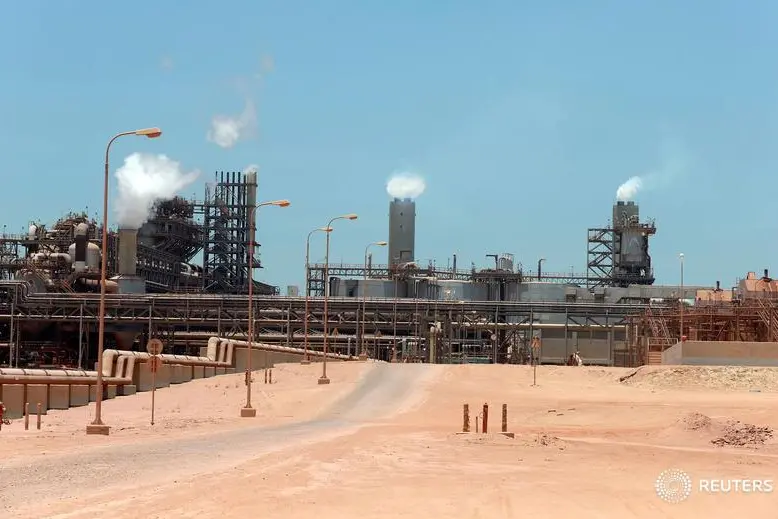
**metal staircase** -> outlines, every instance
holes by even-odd
[[[757,308],[756,306],[757,313],[762,321],[765,325],[768,331],[768,340],[773,341],[778,340],[778,314],[773,305],[769,300],[761,299],[757,299]]]
[[[658,314],[650,307],[646,310],[645,315],[651,329],[652,337],[648,338],[648,341],[646,353],[647,357],[645,363],[651,365],[662,363],[662,352],[677,342],[670,334],[667,324],[661,313]]]

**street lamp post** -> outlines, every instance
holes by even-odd
[[[322,227],[311,230],[308,234],[306,242],[306,257],[305,261],[306,271],[306,277],[305,281],[306,285],[305,306],[304,329],[304,343],[305,353],[301,364],[306,365],[310,364],[309,352],[308,348],[309,340],[308,330],[309,314],[309,290],[308,281],[310,276],[309,272],[310,266],[309,260],[310,252],[310,240],[312,235],[316,232],[331,232],[332,228],[326,227]]]
[[[103,358],[105,323],[105,306],[106,284],[108,224],[108,194],[109,172],[109,155],[111,146],[116,139],[123,136],[133,135],[154,138],[161,136],[162,132],[159,128],[154,127],[119,133],[112,137],[107,144],[105,155],[103,206],[103,221],[101,251],[101,265],[98,337],[97,372],[95,418],[86,428],[86,434],[92,434],[109,435],[109,426],[103,423],[101,414],[103,390]]]
[[[253,303],[253,287],[254,283],[253,274],[253,269],[255,241],[255,230],[256,232],[255,220],[256,212],[260,207],[269,206],[288,207],[291,203],[287,200],[275,200],[277,201],[263,202],[249,208],[248,271],[248,319],[247,342],[247,365],[245,375],[245,381],[247,388],[246,403],[245,407],[241,408],[240,417],[256,417],[256,409],[252,407],[251,401],[252,383],[252,368],[253,346],[254,326]]]
[[[368,252],[371,246],[385,246],[389,243],[385,241],[379,241],[377,242],[373,242],[367,245],[365,249],[364,262],[364,274],[362,290],[362,325],[358,328],[361,330],[359,336],[361,351],[359,356],[361,361],[367,361],[368,356],[364,340],[366,317],[366,293],[368,273]],[[359,319],[358,321],[358,327],[359,325]]]
[[[336,217],[330,220],[326,228],[331,230],[326,233],[325,263],[324,280],[324,307],[323,311],[324,329],[324,342],[323,351],[322,374],[318,381],[319,385],[329,384],[330,380],[327,376],[326,369],[327,365],[328,341],[329,330],[328,323],[329,318],[328,311],[329,285],[329,253],[330,237],[332,229],[332,225],[334,221],[343,219],[346,220],[355,220],[359,217],[355,214],[349,214]]]
[[[680,295],[679,299],[680,305],[680,326],[679,341],[683,343],[684,313],[684,271],[684,254],[680,252],[679,256],[680,266]]]

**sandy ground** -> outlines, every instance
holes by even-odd
[[[655,518],[778,518],[778,488],[773,492],[701,492],[699,480],[778,479],[778,440],[771,432],[778,427],[778,370],[734,368],[644,368],[636,371],[612,368],[540,367],[533,387],[532,368],[521,366],[440,366],[348,363],[331,365],[331,386],[316,386],[319,366],[280,365],[273,371],[277,383],[266,387],[257,373],[257,420],[236,418],[245,393],[241,376],[224,376],[157,391],[158,425],[148,426],[148,393],[105,403],[106,420],[117,428],[110,438],[86,437],[82,431],[90,410],[71,410],[46,416],[44,431],[19,431],[18,423],[0,433],[4,476],[0,483],[0,498],[10,518],[211,518],[251,518],[261,516],[336,518],[420,517]],[[682,469],[692,480],[691,496],[680,503],[665,503],[654,490],[658,475],[668,469]],[[489,434],[461,434],[463,403],[469,403],[473,422],[485,402],[490,405]],[[498,435],[502,403],[508,404],[508,428],[516,438]]]

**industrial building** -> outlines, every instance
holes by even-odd
[[[674,300],[695,298],[702,287],[655,286],[648,241],[657,233],[654,221],[642,220],[636,202],[616,202],[612,208],[612,221],[606,226],[588,229],[587,270],[586,274],[542,272],[521,271],[510,253],[492,254],[493,264],[485,268],[458,268],[455,256],[449,269],[420,264],[416,256],[417,201],[410,199],[394,199],[389,202],[387,259],[385,263],[333,264],[308,264],[305,295],[280,296],[277,288],[254,281],[255,341],[295,347],[303,345],[306,314],[311,348],[323,347],[325,289],[329,295],[329,347],[340,353],[356,355],[364,347],[373,358],[433,362],[529,362],[531,337],[542,338],[541,363],[563,363],[577,350],[589,364],[631,365],[643,363],[646,352],[634,347],[638,320],[650,307],[671,311]],[[192,353],[213,336],[245,339],[248,320],[246,293],[253,269],[262,268],[256,253],[253,266],[248,264],[249,214],[257,199],[257,173],[219,172],[200,202],[178,198],[157,202],[149,219],[139,228],[108,232],[107,258],[106,348],[141,349],[149,337],[161,338],[169,353]],[[87,366],[96,356],[102,228],[85,214],[69,214],[49,228],[36,221],[25,235],[3,235],[0,245],[0,366]]]

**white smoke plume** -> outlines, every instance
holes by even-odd
[[[244,175],[250,173],[257,173],[259,169],[259,166],[255,164],[250,164],[243,169],[243,173]]]
[[[126,158],[122,166],[115,172],[118,183],[118,197],[116,203],[116,210],[119,226],[137,229],[147,220],[150,210],[156,201],[173,197],[182,189],[196,180],[200,171],[184,172],[179,162],[173,160],[164,155],[134,153]]]
[[[386,188],[388,194],[393,198],[405,199],[406,198],[414,199],[421,195],[426,190],[426,184],[423,178],[411,173],[403,172],[394,174],[387,183]]]
[[[659,147],[657,165],[637,176],[633,176],[618,187],[616,194],[617,201],[633,201],[638,192],[670,187],[672,183],[686,175],[692,169],[694,161],[691,153],[680,139],[668,135],[662,138]]]
[[[240,140],[245,138],[255,129],[257,120],[255,107],[253,101],[248,99],[242,113],[237,116],[215,115],[211,122],[211,127],[207,134],[207,140],[214,143],[223,148],[231,148]]]
[[[616,194],[617,201],[629,201],[634,199],[638,192],[643,186],[643,182],[640,176],[633,176],[618,187]]]

